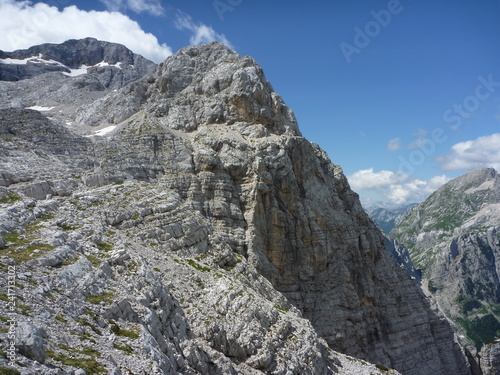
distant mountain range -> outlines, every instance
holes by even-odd
[[[408,203],[410,204],[394,205],[390,205],[376,204],[368,206],[366,210],[369,215],[377,224],[384,233],[387,234],[397,225],[406,214],[410,208],[416,205],[416,203]]]
[[[493,342],[500,334],[500,176],[496,170],[490,168],[476,170],[450,181],[435,192],[424,202],[411,208],[409,212],[389,234],[393,238],[408,248],[413,265],[422,271],[422,286],[426,292],[453,323],[457,331],[466,342],[480,350],[484,344]],[[492,351],[486,344],[485,350]]]

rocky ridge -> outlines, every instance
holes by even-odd
[[[500,331],[500,281],[498,276],[500,268],[500,238],[498,234],[500,222],[500,175],[492,168],[476,170],[447,183],[421,204],[413,208],[390,235],[408,247],[414,265],[423,271],[424,288],[467,341],[479,350],[484,343],[493,340]]]
[[[76,373],[78,367],[90,373],[190,373],[357,374],[388,373],[389,366],[404,374],[470,374],[468,363],[447,322],[431,309],[424,294],[384,249],[384,237],[365,213],[342,172],[318,146],[301,137],[294,115],[272,88],[257,63],[216,43],[183,49],[160,65],[156,72],[73,110],[75,123],[71,128],[26,109],[1,110],[0,143],[6,150],[0,157],[3,177],[0,218],[4,266],[16,264],[19,302],[16,318],[22,325],[19,335],[21,362],[53,374]],[[49,144],[62,136],[70,146],[67,151],[49,148],[30,155],[40,142],[36,135]],[[83,137],[89,125],[112,130],[103,136]],[[24,176],[17,170],[23,155],[28,156]],[[33,126],[39,131],[16,132],[11,129]],[[30,119],[12,127],[13,118]],[[78,366],[67,358],[78,357]],[[36,167],[44,159],[45,170]]]
[[[0,51],[0,81],[17,81],[31,78],[48,72],[59,72],[69,77],[87,74],[96,77],[104,88],[118,89],[156,70],[156,64],[133,52],[122,45],[115,43],[103,42],[93,38],[86,38],[79,40],[69,40],[61,44],[45,44],[34,46],[28,49],[11,52]]]
[[[92,37],[79,40],[69,40],[61,44],[44,44],[27,49],[10,52],[0,51],[0,108],[31,108],[41,111],[52,119],[60,121],[62,125],[72,127],[75,123],[75,111],[83,105],[92,103],[114,91],[122,88],[144,76],[153,73],[156,69],[157,65],[141,56],[136,54],[119,44],[99,41]],[[88,131],[86,125],[80,124],[72,129],[80,133]]]

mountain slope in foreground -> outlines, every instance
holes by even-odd
[[[397,373],[391,367],[404,374],[470,374],[469,364],[447,321],[430,308],[427,298],[384,249],[384,237],[363,210],[341,170],[320,148],[301,137],[294,115],[266,79],[261,68],[251,57],[242,57],[218,43],[182,49],[159,66],[155,72],[95,100],[66,110],[74,121],[70,126],[29,109],[10,108],[0,111],[0,162],[1,168],[0,225],[3,284],[14,266],[16,285],[2,296],[3,301],[16,300],[15,312],[2,305],[2,321],[17,320],[18,361],[29,367],[14,366],[25,375],[34,368],[46,374],[71,374],[81,367],[89,374],[178,374],[354,374]],[[106,131],[89,132],[90,125]],[[2,332],[2,341],[7,342],[8,332]]]

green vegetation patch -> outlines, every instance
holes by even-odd
[[[84,314],[90,316],[93,320],[97,321],[99,317],[98,314],[91,310],[89,310],[84,313]]]
[[[113,293],[109,292],[107,292],[100,295],[90,295],[86,297],[86,301],[93,304],[99,304],[104,301],[104,302],[108,304],[112,302],[113,300]]]
[[[81,341],[89,341],[95,344],[96,342],[93,338],[89,333],[86,332],[82,334],[77,334]]]
[[[21,196],[14,192],[10,191],[9,190],[6,194],[6,196],[2,198],[0,198],[0,204],[11,204],[21,200],[22,199]]]
[[[125,343],[115,343],[117,342],[113,343],[113,347],[122,351],[123,351],[128,354],[132,354],[134,350],[133,349],[131,346]]]
[[[274,308],[280,312],[282,313],[286,313],[289,311],[277,305],[274,305]]]
[[[0,367],[0,375],[21,375],[21,374],[18,370],[7,367]]]
[[[484,306],[481,303],[475,299],[468,296],[463,295],[459,295],[456,300],[457,302],[460,306],[460,310],[462,314],[466,315],[475,310],[479,309]]]
[[[56,314],[54,318],[58,321],[62,323],[68,323],[68,321],[61,315],[63,314]]]
[[[500,315],[500,305],[491,305],[492,312],[497,315]]]
[[[80,228],[80,226],[68,225],[60,225],[60,228],[64,230],[62,231],[70,231],[75,230]]]
[[[465,330],[467,335],[473,342],[475,347],[479,351],[484,343],[492,341],[498,336],[500,329],[500,323],[497,319],[493,314],[489,314],[482,317],[477,317],[471,320],[465,319],[459,319],[458,322]]]
[[[374,366],[376,367],[376,368],[383,372],[389,372],[391,369],[385,366],[378,364]]]
[[[99,352],[95,353],[84,349],[80,350],[72,350],[68,347],[63,349],[72,353],[76,352],[80,354],[90,356],[90,358],[75,358],[73,354],[69,355],[61,353],[56,353],[52,350],[48,350],[47,353],[48,357],[65,365],[83,369],[88,375],[92,375],[107,374],[108,372],[104,366],[96,360],[96,357],[100,356]],[[92,353],[90,355],[86,353]]]
[[[186,260],[188,264],[199,271],[204,272],[210,272],[211,270],[210,268],[203,266],[197,263],[195,260],[191,259],[188,259]]]
[[[96,246],[99,250],[109,252],[107,251],[111,251],[113,249],[113,245],[110,244],[105,242],[99,242],[101,243],[96,243]]]
[[[2,236],[7,245],[7,248],[0,250],[0,255],[5,255],[13,259],[18,264],[41,256],[45,253],[55,249],[55,247],[44,243],[37,243],[38,234],[38,230],[41,229],[41,223],[32,223],[24,228],[25,232],[22,234],[15,232],[13,232]]]
[[[110,331],[116,335],[119,336],[126,337],[131,339],[135,339],[139,338],[139,334],[138,333],[131,330],[123,329],[118,326],[115,321],[110,320],[109,322],[111,325]]]
[[[98,328],[92,324],[84,317],[80,317],[78,320],[78,322],[84,326],[86,326],[88,327],[97,334],[100,335],[102,335],[102,331]]]
[[[86,255],[87,258],[94,267],[98,267],[102,263],[102,259],[94,255]]]
[[[19,309],[21,314],[26,315],[30,315],[28,314],[32,311],[32,307],[27,305],[20,302],[16,302],[16,307]]]

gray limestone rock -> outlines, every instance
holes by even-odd
[[[44,364],[46,358],[46,353],[44,339],[45,334],[44,330],[36,326],[23,321],[17,323],[16,332],[16,345],[20,353],[28,358]]]
[[[500,342],[491,343],[484,345],[480,353],[479,352],[480,364],[481,370],[483,375],[494,375],[500,373]]]

